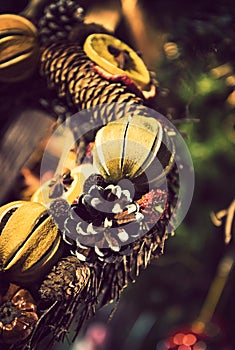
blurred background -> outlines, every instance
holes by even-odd
[[[225,216],[221,227],[214,227],[209,214],[228,208],[234,199],[235,191],[235,92],[234,88],[235,84],[235,3],[231,0],[212,1],[208,0],[186,1],[181,0],[139,1],[83,1],[79,2],[87,12],[87,21],[96,21],[113,30],[124,41],[141,53],[150,70],[155,72],[159,85],[159,89],[156,103],[160,112],[175,120],[177,126],[184,136],[192,156],[196,177],[194,197],[189,211],[183,223],[166,243],[165,254],[142,273],[136,282],[125,290],[116,311],[110,321],[109,316],[115,305],[110,305],[99,312],[97,316],[88,323],[75,344],[59,344],[52,350],[147,350],[170,350],[171,334],[183,333],[197,320],[213,281],[217,277],[209,302],[217,306],[211,320],[213,325],[210,332],[203,331],[196,342],[176,341],[174,349],[185,350],[235,350],[235,272],[233,268],[233,260],[235,256],[235,243],[233,238],[228,246],[224,242],[224,234]],[[19,13],[27,4],[27,0],[0,0],[0,13]],[[6,119],[3,104],[0,108],[1,118]],[[15,199],[13,190],[7,199]],[[219,289],[223,290],[220,296],[216,294]],[[6,124],[12,116],[10,112]],[[234,230],[234,221],[230,227]]]

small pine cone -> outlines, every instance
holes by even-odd
[[[83,194],[79,199],[78,203],[72,205],[68,217],[64,223],[64,229],[62,229],[64,241],[71,240],[77,245],[72,251],[76,255],[78,259],[90,263],[93,261],[94,257],[103,262],[108,262],[112,261],[126,253],[126,248],[130,245],[143,234],[141,221],[145,218],[139,211],[139,206],[134,204],[129,190],[118,185],[107,184],[100,175],[91,175],[86,181],[84,185],[85,190]]]
[[[69,256],[61,260],[60,260],[43,282],[39,290],[40,298],[44,301],[56,301],[54,300],[62,301],[66,301],[73,297],[77,295],[83,290],[87,283],[89,279],[90,275],[90,271],[89,267],[81,263],[75,256]]]
[[[68,203],[65,199],[60,198],[56,198],[58,199],[53,200],[50,204],[49,210],[52,217],[55,222],[60,230],[63,228],[64,224],[64,222],[68,216],[69,209],[70,207]]]
[[[66,101],[70,107],[75,107],[79,110],[85,110],[90,108],[100,106],[87,116],[89,123],[96,122],[96,126],[101,126],[115,119],[118,119],[126,113],[133,110],[136,112],[138,106],[139,112],[143,115],[147,114],[145,108],[142,106],[145,101],[121,81],[110,81],[98,73],[93,69],[94,65],[79,45],[64,43],[57,43],[51,45],[44,50],[41,57],[41,73],[46,79],[49,88],[57,90],[58,96]],[[74,118],[79,120],[78,130],[81,125],[80,118]],[[74,124],[72,130],[77,129]]]
[[[81,8],[76,0],[60,0],[55,2],[54,2],[45,8],[44,14],[39,23],[39,27],[40,41],[42,45],[47,45],[54,42],[59,41],[66,39],[68,35],[71,31],[74,25],[83,21],[83,15],[84,11],[82,7]]]
[[[68,213],[70,207],[67,201],[61,198],[60,198],[53,200],[50,204],[50,211],[52,215],[55,219],[62,217],[67,217]]]
[[[56,120],[58,124],[60,124],[64,123],[66,119],[75,113],[75,111],[73,112],[67,105],[60,101],[59,97],[52,96],[48,98],[48,95],[46,99],[45,97],[39,99],[39,103],[41,108],[46,111],[46,113]]]

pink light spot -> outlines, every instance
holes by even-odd
[[[178,350],[192,350],[191,346],[181,345],[178,347]]]
[[[178,333],[174,335],[173,341],[175,345],[181,345],[183,344],[183,340],[185,336],[185,334],[183,333]]]
[[[183,344],[189,346],[190,346],[195,344],[197,340],[196,336],[194,334],[188,333],[190,334],[185,335],[183,339]]]

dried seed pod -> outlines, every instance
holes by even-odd
[[[60,300],[65,301],[70,299],[74,297],[80,293],[86,285],[89,279],[90,275],[90,271],[89,267],[83,264],[74,256],[68,256],[58,262],[56,266],[54,266],[52,270],[43,282],[39,290],[40,298],[45,301],[51,301]]]
[[[39,56],[39,48],[37,42],[37,29],[30,21],[23,17],[17,15],[5,14],[0,16],[0,81],[7,82],[15,82],[23,80],[27,78],[32,74],[36,67]]]
[[[15,282],[19,282],[22,284],[27,284],[40,279],[50,269],[54,262],[58,260],[62,251],[60,234],[57,227],[48,213],[46,207],[38,203],[19,201],[4,205],[0,209],[0,265],[2,273],[4,272],[5,277]]]
[[[173,144],[160,123],[155,118],[144,117],[136,115],[132,116],[130,115],[108,124],[99,130],[96,135],[93,151],[93,156],[94,164],[107,182],[116,183],[122,179],[127,178],[131,180],[135,183],[138,190],[144,189],[148,186],[159,186],[174,164],[174,151]]]
[[[34,300],[29,291],[11,283],[5,295],[1,296],[0,309],[0,343],[11,344],[15,344],[20,342],[27,338],[31,333],[38,319],[36,311],[37,308]]]

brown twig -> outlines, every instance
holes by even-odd
[[[218,227],[222,225],[222,219],[226,217],[225,226],[225,243],[227,244],[231,241],[232,235],[232,228],[235,210],[235,201],[234,199],[227,209],[224,209],[220,211],[217,213],[212,212],[210,215],[212,221],[214,225]]]
[[[50,1],[48,0],[31,0],[24,10],[19,14],[30,19],[33,19],[38,18],[38,17],[41,13],[46,4]]]

